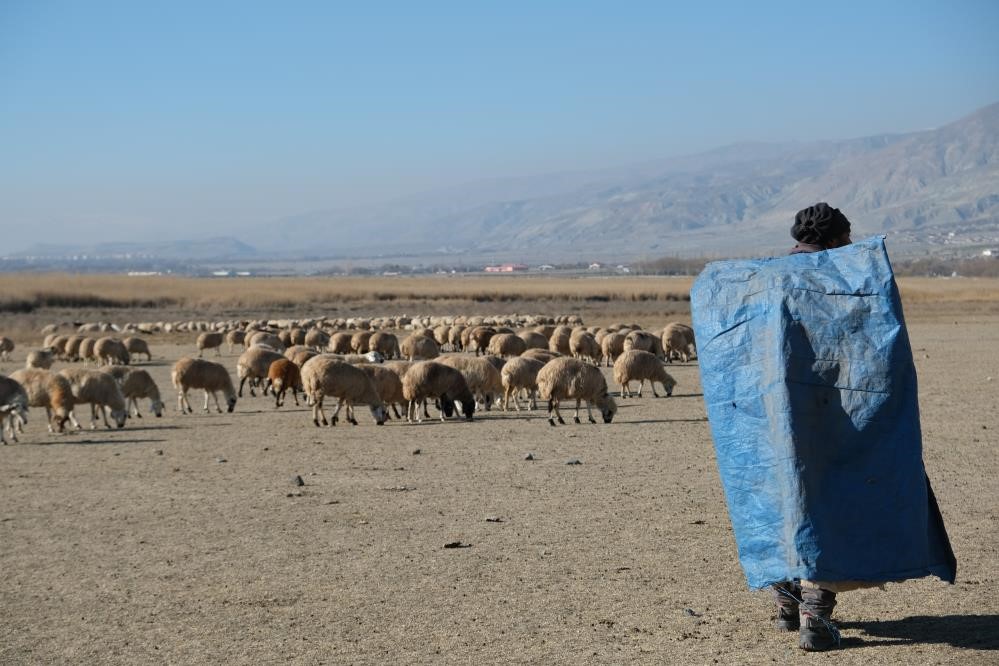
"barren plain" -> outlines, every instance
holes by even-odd
[[[168,371],[176,358],[194,353],[194,334],[150,337],[154,361],[137,363],[152,372],[169,407],[163,418],[132,419],[124,429],[50,435],[35,410],[20,442],[0,449],[0,664],[280,663],[315,664],[449,663],[742,664],[822,662],[850,664],[997,663],[999,657],[999,285],[996,281],[902,281],[910,337],[918,368],[926,465],[958,559],[957,585],[926,579],[841,595],[835,615],[844,634],[840,651],[807,655],[796,648],[796,636],[773,632],[769,593],[748,590],[738,564],[694,363],[672,366],[679,384],[672,398],[624,398],[613,424],[549,426],[542,412],[481,412],[473,422],[374,425],[366,409],[359,411],[360,425],[316,429],[305,405],[276,408],[269,397],[243,397],[232,414],[179,414]],[[416,314],[580,313],[588,325],[635,320],[650,329],[689,318],[685,301],[627,294],[683,292],[690,283],[681,280],[632,289],[624,283],[588,283],[577,293],[603,296],[575,299],[567,289],[533,292],[526,281],[496,287],[510,298],[439,299],[418,289],[387,297],[392,286],[363,287],[349,303],[316,293],[301,299],[289,286],[273,302],[248,295],[240,304],[217,296],[124,309],[112,301],[86,306],[51,303],[0,317],[0,336],[12,330],[19,347],[0,370],[7,375],[40,343],[39,326],[58,321],[135,321],[273,316]],[[29,284],[0,279],[4,299],[32,298]],[[125,297],[155,302],[155,288]],[[234,374],[235,354],[220,359]]]

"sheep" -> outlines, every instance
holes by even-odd
[[[304,336],[303,344],[318,351],[324,351],[328,347],[330,340],[330,336],[322,330],[317,328],[311,328]]]
[[[203,352],[207,349],[215,349],[217,357],[221,357],[221,347],[224,341],[224,335],[219,332],[206,332],[199,334],[196,340],[196,346],[198,350],[198,358],[203,358]]]
[[[116,379],[126,400],[127,410],[130,415],[142,418],[138,405],[138,400],[142,398],[148,398],[151,402],[150,408],[156,417],[162,417],[164,407],[158,387],[150,375],[146,370],[135,368],[128,368],[120,366],[110,366],[102,370]]]
[[[600,343],[601,347],[601,352],[607,366],[610,367],[624,351],[625,334],[617,332],[608,332],[603,337]]]
[[[503,410],[507,412],[510,397],[513,396],[516,409],[519,413],[520,407],[516,392],[523,390],[528,393],[530,410],[536,409],[537,374],[544,365],[544,362],[531,358],[519,357],[510,360],[504,366],[501,372],[501,379],[504,391]]]
[[[490,340],[498,332],[494,328],[486,326],[477,326],[471,330],[469,341],[470,346],[474,349],[476,356],[487,350]]]
[[[351,344],[352,334],[345,331],[340,331],[332,335],[328,346],[331,353],[351,353],[352,349]]]
[[[542,363],[546,363],[552,359],[560,357],[562,355],[557,352],[550,351],[546,349],[539,349],[533,348],[528,350],[521,355],[521,358],[532,358],[541,361]]]
[[[602,354],[600,345],[596,341],[593,335],[587,331],[583,330],[576,332],[570,336],[570,350],[575,358],[586,360],[596,365],[599,365]]]
[[[463,334],[467,327],[463,325],[457,324],[450,327],[448,335],[448,342],[452,351],[462,351],[463,349],[462,344]]]
[[[403,340],[401,344],[401,352],[403,357],[410,361],[419,360],[427,360],[435,358],[439,355],[440,351],[436,341],[418,333],[413,333]]]
[[[418,422],[422,422],[423,414],[418,411],[418,406],[424,401],[430,398],[440,398],[441,420],[454,415],[455,402],[460,402],[465,419],[472,421],[475,405],[475,400],[461,372],[456,369],[434,361],[422,361],[411,366],[403,378],[403,395],[407,402],[407,422],[412,423],[415,416]]]
[[[254,346],[267,347],[277,350],[283,350],[286,346],[282,340],[276,335],[263,331],[259,331],[254,333],[246,338],[247,343],[246,345],[247,349]]]
[[[391,333],[382,331],[378,331],[373,334],[369,340],[369,350],[376,351],[383,355],[387,359],[393,359],[401,356],[401,351],[398,337]]]
[[[27,423],[28,397],[26,390],[18,381],[0,375],[0,444],[6,445],[5,432],[9,430],[12,441],[17,443],[17,427]]]
[[[47,370],[35,369],[22,369],[11,374],[10,378],[21,384],[28,394],[28,407],[44,407],[46,410],[49,432],[63,432],[66,421],[70,419],[74,404],[71,386],[66,378]]]
[[[89,365],[90,361],[94,361],[96,363],[98,359],[96,358],[95,350],[97,339],[93,338],[87,337],[80,344],[78,351],[79,357],[83,359],[85,365]]]
[[[663,330],[661,340],[667,363],[671,363],[674,355],[682,359],[685,363],[689,361],[692,355],[696,355],[696,345],[693,328],[679,323],[670,323]]]
[[[98,365],[104,364],[111,365],[117,364],[126,365],[130,364],[130,355],[122,341],[115,338],[107,337],[102,337],[97,340],[94,346],[94,355],[96,356]]]
[[[362,330],[353,334],[351,341],[351,350],[355,353],[362,354],[369,351],[369,341],[373,333],[367,330]]]
[[[640,384],[637,397],[641,397],[645,381],[649,381],[655,397],[659,397],[655,389],[655,382],[662,383],[667,396],[671,396],[676,383],[675,379],[666,372],[663,361],[650,352],[632,349],[621,354],[615,362],[613,367],[614,381],[621,385],[621,397],[629,397],[633,394],[630,389],[630,381],[639,380]]]
[[[525,343],[525,349],[548,349],[548,338],[541,333],[536,331],[523,331],[517,334]]]
[[[449,345],[450,337],[450,326],[445,324],[437,325],[433,330],[433,335],[435,340],[442,350]]]
[[[377,424],[382,426],[388,417],[388,413],[372,382],[367,373],[358,367],[324,356],[319,356],[309,360],[302,368],[301,374],[303,389],[312,402],[313,423],[318,427],[321,419],[323,425],[335,426],[338,421],[338,415],[343,405],[347,407],[347,421],[357,426],[352,407],[354,403],[367,404]],[[338,398],[337,406],[329,422],[322,408],[323,400],[326,395]]]
[[[500,372],[487,358],[480,358],[455,355],[442,357],[437,362],[454,368],[460,371],[464,377],[468,388],[476,398],[476,404],[489,411],[493,403],[503,392],[503,386]]]
[[[85,340],[87,336],[79,335],[71,335],[67,340],[64,349],[64,355],[68,361],[76,361],[80,360],[79,350],[81,343]]]
[[[147,341],[141,337],[127,337],[122,341],[126,349],[130,355],[145,354],[147,361],[152,361],[152,356]]]
[[[564,356],[571,355],[570,342],[570,331],[565,327],[558,327],[549,339],[548,349],[553,352],[556,352]]]
[[[281,358],[272,362],[268,370],[265,388],[270,390],[275,397],[275,405],[277,409],[283,405],[285,396],[288,390],[292,391],[296,407],[300,404],[297,397],[298,390],[302,390],[300,367],[293,361],[287,358]]]
[[[69,337],[65,335],[57,335],[49,341],[45,346],[50,347],[55,351],[58,358],[66,360],[65,350]]]
[[[284,356],[300,367],[311,358],[319,355],[320,353],[303,346],[294,346],[284,352]]]
[[[241,354],[237,361],[237,376],[239,380],[238,397],[242,397],[243,388],[246,381],[250,379],[250,386],[249,391],[251,396],[255,396],[254,388],[258,383],[266,381],[271,364],[276,360],[284,358],[282,354],[276,351],[257,346],[252,346]],[[265,396],[267,392],[266,385],[263,392]]]
[[[118,428],[124,427],[127,417],[126,403],[118,384],[113,377],[104,372],[82,368],[65,368],[58,373],[69,380],[75,405],[89,403],[91,410],[91,430],[96,429],[97,412],[99,408],[106,428],[112,428],[107,418],[109,411]],[[82,427],[71,412],[70,419],[78,430]]]
[[[0,336],[0,360],[7,361],[11,360],[10,354],[15,350],[15,343],[10,337]]]
[[[538,372],[537,379],[540,398],[548,401],[549,424],[555,426],[554,414],[560,424],[565,424],[558,410],[561,400],[575,398],[576,402],[574,422],[580,424],[579,407],[582,400],[586,400],[589,422],[595,423],[591,408],[595,405],[600,410],[605,423],[610,423],[617,409],[615,401],[608,394],[606,381],[598,368],[577,359],[564,357],[551,360]]]
[[[400,374],[394,370],[383,365],[367,364],[361,364],[355,367],[361,368],[368,375],[381,399],[386,405],[391,407],[396,419],[402,418],[397,406],[405,402],[402,391],[402,382]]]
[[[55,352],[50,348],[44,348],[40,350],[33,350],[27,355],[25,368],[29,368],[50,369],[55,360]]]
[[[518,356],[527,350],[527,344],[522,338],[515,334],[503,333],[498,333],[491,338],[487,348],[488,353],[505,357]]]
[[[662,344],[660,337],[644,330],[633,330],[626,334],[625,340],[623,346],[625,352],[633,349],[647,351],[654,354],[661,359],[665,357]]]
[[[203,389],[205,393],[204,411],[209,412],[209,394],[214,400],[218,413],[222,412],[218,399],[217,393],[221,391],[226,399],[229,413],[233,412],[237,399],[236,393],[231,379],[225,367],[217,363],[187,357],[183,357],[176,362],[171,371],[171,380],[173,385],[178,391],[178,404],[180,413],[194,413],[187,396],[187,391],[191,389]]]
[[[246,337],[246,331],[239,329],[234,329],[227,332],[225,338],[230,354],[233,353],[235,345],[244,345]]]

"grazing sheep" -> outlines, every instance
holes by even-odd
[[[600,341],[602,357],[609,368],[624,351],[624,344],[626,335],[618,332],[607,332]]]
[[[369,350],[376,351],[383,355],[385,359],[391,359],[400,357],[401,353],[400,344],[397,336],[391,333],[382,331],[378,331],[373,334],[369,340]]]
[[[141,337],[127,337],[122,341],[127,351],[132,355],[143,354],[147,356],[146,360],[151,362],[152,358],[147,341]]]
[[[527,392],[529,399],[529,406],[532,410],[536,408],[537,374],[544,365],[544,362],[531,358],[519,357],[510,360],[504,366],[501,372],[501,379],[504,391],[503,410],[507,412],[510,397],[513,396],[516,410],[520,412],[520,407],[517,393],[522,390]]]
[[[244,345],[247,334],[245,330],[238,329],[234,329],[227,332],[225,338],[230,353],[233,353],[235,345]]]
[[[462,342],[462,336],[467,327],[463,325],[457,324],[451,326],[448,333],[448,341],[451,351],[463,351]]]
[[[199,334],[196,340],[196,344],[198,351],[198,358],[203,358],[203,352],[207,349],[215,349],[217,356],[221,357],[221,347],[224,341],[224,335],[220,332],[206,332]]]
[[[539,349],[533,348],[528,350],[521,355],[521,358],[532,358],[541,361],[542,363],[546,363],[552,359],[560,357],[562,355],[557,352],[550,351],[546,349]]]
[[[593,335],[587,331],[583,330],[576,332],[570,336],[570,350],[575,358],[589,361],[595,365],[599,366],[602,354],[600,345],[596,341]]]
[[[522,338],[515,334],[505,333],[498,333],[491,338],[487,348],[488,353],[499,356],[508,357],[518,356],[527,350],[527,344]]]
[[[480,358],[458,355],[439,357],[438,362],[458,370],[462,373],[469,389],[475,398],[477,405],[488,411],[503,392],[503,385],[500,371],[486,358]]]
[[[461,372],[455,368],[433,361],[423,361],[412,365],[403,378],[403,395],[407,402],[407,422],[412,423],[415,415],[418,422],[422,422],[423,415],[418,408],[425,401],[432,398],[440,399],[441,421],[454,414],[456,401],[461,404],[463,414],[466,420],[472,420],[475,407],[475,400]]]
[[[57,335],[49,341],[45,346],[50,347],[55,351],[57,357],[64,360],[67,360],[65,352],[66,346],[70,336],[62,335]]]
[[[566,356],[571,355],[570,341],[571,331],[565,327],[557,327],[549,339],[548,349],[561,355]]]
[[[548,338],[538,331],[523,331],[517,334],[525,343],[525,350],[532,349],[539,349],[548,350]]]
[[[46,410],[49,432],[64,432],[65,422],[71,418],[74,402],[70,383],[65,377],[47,370],[35,369],[22,369],[11,374],[10,378],[21,384],[28,394],[28,407],[44,407]]]
[[[97,339],[94,348],[94,354],[97,359],[97,364],[116,365],[114,364],[126,365],[130,365],[130,355],[122,341],[111,337],[104,337]]]
[[[340,331],[332,335],[328,346],[331,353],[339,353],[343,354],[352,352],[351,342],[352,334],[345,331]]]
[[[288,390],[292,391],[296,407],[300,404],[297,397],[297,391],[303,390],[299,365],[287,358],[281,358],[272,362],[267,372],[267,386],[275,397],[275,407],[283,406],[285,396]]]
[[[135,368],[128,368],[120,366],[110,366],[102,370],[116,379],[126,400],[127,412],[131,415],[142,418],[138,405],[138,400],[142,398],[148,398],[151,402],[150,408],[156,417],[162,417],[164,406],[158,386],[146,370]]]
[[[12,441],[17,442],[17,427],[27,423],[27,415],[29,403],[27,392],[23,386],[16,380],[0,375],[0,444],[7,445],[5,433],[9,430]]]
[[[104,372],[82,368],[64,368],[59,373],[69,381],[75,405],[90,403],[91,419],[90,429],[97,429],[96,418],[99,409],[106,428],[112,428],[107,418],[109,411],[118,428],[124,427],[127,417],[127,411],[124,397],[118,384],[112,376]],[[70,419],[78,429],[82,427],[71,412]]]
[[[671,364],[674,354],[686,363],[691,359],[692,355],[696,355],[696,345],[693,328],[679,323],[670,323],[663,330],[661,340],[667,362]]]
[[[251,396],[255,396],[254,387],[266,381],[271,363],[284,357],[281,353],[258,346],[252,346],[242,353],[237,361],[237,377],[239,381],[238,397],[242,397],[243,386],[250,379],[250,386],[249,391]],[[268,393],[265,385],[263,393]]]
[[[284,356],[300,367],[310,359],[320,354],[313,350],[303,346],[295,346],[285,351]]]
[[[362,330],[353,334],[351,341],[351,350],[355,353],[361,354],[369,352],[369,341],[373,334],[371,331],[366,330]]]
[[[565,424],[559,412],[560,401],[564,399],[576,399],[574,422],[579,423],[579,407],[582,400],[586,400],[589,422],[596,423],[592,414],[592,406],[596,406],[600,410],[605,423],[610,423],[616,411],[616,403],[608,394],[606,381],[598,368],[577,359],[562,357],[548,362],[538,373],[537,380],[540,398],[548,401],[549,424],[555,426],[554,414],[560,424]]]
[[[660,337],[647,331],[641,330],[633,330],[626,334],[623,349],[626,352],[633,349],[638,350],[647,351],[654,354],[661,359],[665,357]]]
[[[86,366],[93,360],[96,364],[98,361],[95,351],[97,339],[95,338],[86,337],[80,344],[78,351],[78,355],[83,361]]]
[[[330,336],[322,330],[317,328],[311,328],[304,336],[303,344],[307,347],[309,347],[321,352],[326,350],[330,342]]]
[[[655,397],[659,397],[655,389],[655,382],[663,384],[666,396],[671,396],[676,383],[675,379],[666,372],[663,361],[650,352],[632,349],[621,354],[613,365],[614,381],[621,385],[621,397],[631,397],[630,382],[636,380],[640,381],[638,397],[641,397],[645,381],[649,381]]]
[[[475,352],[476,356],[488,349],[489,342],[497,332],[495,328],[487,326],[477,326],[471,330],[469,341],[469,345]]]
[[[26,368],[50,369],[55,360],[55,352],[50,348],[44,348],[40,350],[34,350],[29,353],[26,359]]]
[[[301,370],[303,388],[313,405],[313,422],[318,428],[321,419],[323,425],[336,425],[339,413],[343,405],[347,407],[347,421],[354,425],[358,425],[353,413],[353,404],[367,404],[377,424],[382,425],[389,416],[384,403],[379,396],[372,381],[366,372],[358,367],[326,356],[318,356],[308,361]],[[327,421],[322,405],[325,396],[337,397],[338,403],[330,421]]]
[[[403,340],[401,344],[401,352],[403,357],[410,361],[419,360],[427,360],[435,358],[439,356],[440,351],[436,341],[426,336],[417,333],[413,333]]]
[[[437,325],[433,330],[433,337],[443,351],[449,344],[450,338],[450,326],[445,324]]]
[[[15,350],[15,343],[10,337],[0,336],[0,360],[7,361],[11,360],[10,354]]]
[[[188,389],[203,389],[205,393],[204,411],[209,412],[209,394],[214,400],[218,413],[222,412],[218,399],[217,393],[222,392],[227,402],[228,412],[232,412],[238,399],[231,379],[225,367],[217,363],[185,357],[178,360],[174,365],[171,372],[171,382],[178,391],[178,406],[181,413],[194,413],[187,396]]]
[[[380,398],[386,405],[391,407],[396,419],[402,418],[397,405],[405,404],[405,400],[402,390],[402,382],[400,374],[394,370],[383,365],[367,364],[361,364],[356,366],[368,374]]]
[[[79,350],[82,343],[88,337],[81,335],[71,335],[67,340],[64,349],[64,355],[68,361],[79,361],[81,357],[80,358]]]
[[[547,324],[536,326],[534,330],[545,337],[546,341],[545,349],[547,349],[547,342],[552,336],[556,329],[555,325]]]
[[[263,331],[258,331],[247,337],[247,342],[246,346],[248,349],[252,347],[259,347],[270,348],[276,350],[283,350],[286,346],[279,336]]]

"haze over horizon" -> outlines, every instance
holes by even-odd
[[[705,151],[737,142],[813,141],[911,132],[945,125],[999,99],[999,3],[971,0],[943,5],[919,2],[843,3],[819,9],[778,2],[759,7],[730,2],[702,8],[648,2],[619,7],[557,3],[541,8],[525,4],[482,7],[456,3],[345,8],[321,2],[284,6],[250,3],[139,3],[6,2],[0,12],[0,222],[6,251],[17,251],[40,241],[151,241],[231,235],[259,244],[241,233],[276,220],[313,211],[382,203],[415,193],[489,179],[601,169]]]

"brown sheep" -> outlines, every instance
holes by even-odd
[[[442,421],[454,414],[456,401],[461,404],[463,414],[466,420],[472,420],[475,407],[475,400],[462,374],[459,370],[434,361],[423,361],[412,365],[403,378],[403,394],[408,403],[407,408],[407,422],[412,423],[415,416],[420,423],[424,414],[417,409],[429,398],[439,398]]]
[[[300,404],[297,397],[297,392],[303,389],[299,365],[287,358],[281,358],[273,361],[268,369],[267,380],[267,385],[275,397],[275,406],[279,408],[283,405],[286,392],[291,389],[296,406]]]

